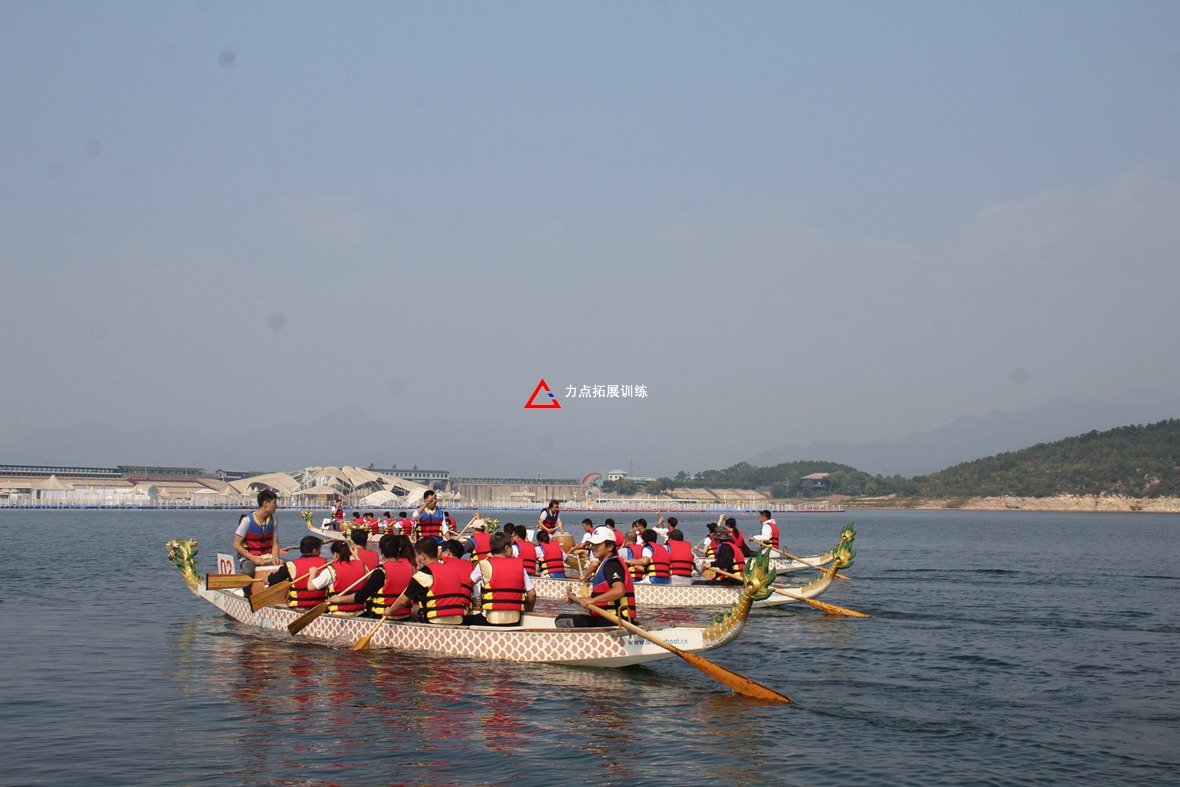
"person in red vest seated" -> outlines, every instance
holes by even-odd
[[[395,521],[389,511],[385,511],[379,522],[378,529],[381,534],[394,532],[393,526]]]
[[[512,532],[512,541],[513,555],[522,559],[524,563],[524,569],[529,576],[536,576],[538,568],[538,551],[536,546],[528,540],[528,530],[522,525],[515,525],[508,523],[505,527],[505,532]]]
[[[734,546],[731,540],[728,527],[723,523],[716,526],[715,537],[717,545],[711,565],[732,573],[740,573],[744,567],[744,559]],[[738,585],[743,584],[738,580],[733,579],[717,573],[713,579],[704,579],[696,580],[691,584],[711,584]]]
[[[387,607],[405,591],[416,568],[413,548],[408,537],[392,534],[387,534],[378,542],[383,561],[369,576],[365,583],[357,590],[332,596],[328,600],[335,604],[367,603],[367,615],[375,617],[384,617]],[[407,607],[397,613],[390,613],[389,618],[395,620],[408,620],[411,608]]]
[[[629,572],[616,555],[613,530],[600,526],[590,540],[594,548],[594,557],[600,562],[592,582],[591,595],[583,597],[575,596],[572,590],[567,593],[568,603],[575,603],[587,610],[592,606],[607,610],[624,620],[634,623],[637,619],[633,584]],[[611,626],[615,624],[599,616],[587,612],[587,614],[562,614],[557,616],[555,623],[560,628]]]
[[[671,584],[669,553],[665,547],[658,543],[658,537],[654,529],[647,529],[643,535],[644,544],[638,558],[626,561],[629,567],[639,566],[642,570],[643,577],[640,582],[652,584]]]
[[[690,584],[693,576],[699,567],[700,561],[694,553],[692,547],[679,529],[669,530],[667,543],[665,547],[669,554],[669,568],[671,576],[671,584],[677,585]]]
[[[761,531],[759,535],[750,535],[750,541],[756,542],[761,547],[770,547],[776,551],[780,549],[780,529],[769,510],[763,510],[759,512],[759,518],[761,525]]]
[[[547,578],[565,579],[565,552],[557,541],[551,540],[548,533],[541,531],[536,534],[538,544],[540,575]]]
[[[377,568],[380,562],[380,558],[377,552],[367,548],[368,536],[368,532],[366,529],[356,528],[351,531],[349,536],[355,546],[354,552],[365,566],[367,570],[373,570]]]
[[[625,535],[621,549],[617,550],[617,555],[628,569],[633,580],[638,581],[645,576],[645,568],[642,562],[643,554],[642,547],[638,542],[640,537],[635,530],[630,530]]]
[[[453,556],[443,561],[439,560],[440,547],[433,537],[427,536],[419,539],[414,545],[419,568],[412,576],[405,591],[391,605],[391,614],[395,614],[412,604],[417,606],[419,619],[432,624],[461,625],[471,602],[471,563]]]
[[[393,532],[403,535],[410,539],[412,533],[413,521],[405,511],[400,511]],[[411,544],[413,543],[411,538]]]
[[[490,554],[479,561],[471,576],[474,587],[474,594],[480,601],[481,614],[470,622],[496,626],[513,626],[520,625],[524,613],[533,610],[536,596],[532,581],[525,570],[523,558],[512,556],[512,540],[504,531],[490,535]]]
[[[286,562],[268,577],[267,586],[289,580],[298,580],[288,589],[288,607],[299,608],[313,607],[327,599],[326,591],[309,589],[307,575],[313,567],[322,567],[328,561],[319,554],[324,541],[315,536],[309,535],[302,538],[300,542],[300,557]]]
[[[359,511],[354,511],[351,520],[348,524],[348,528],[365,528],[366,526],[363,517]]]
[[[308,587],[315,590],[327,589],[330,595],[337,596],[350,593],[360,587],[370,573],[363,562],[353,552],[354,547],[349,541],[333,541],[331,551],[336,558],[322,570],[315,573],[308,579]],[[365,605],[354,600],[350,602],[330,602],[329,612],[356,617],[365,611]]]
[[[486,524],[483,519],[473,520],[473,532],[469,542],[472,562],[477,562],[487,557],[491,552],[491,542],[492,536],[486,532]]]
[[[279,562],[279,555],[281,550],[277,536],[277,504],[278,496],[273,490],[261,490],[257,496],[257,508],[251,512],[240,516],[233,540],[233,549],[240,559],[242,573],[252,577],[255,575],[255,567],[261,565],[272,565]]]
[[[735,518],[727,517],[724,524],[728,528],[736,556],[742,561],[746,558],[750,557],[753,553],[747,545],[745,539],[738,526]]]

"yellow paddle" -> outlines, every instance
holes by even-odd
[[[310,576],[310,571],[294,579],[288,579],[270,586],[250,596],[251,611],[255,612],[264,607],[269,606],[286,597],[288,591],[293,584]],[[334,559],[325,565],[330,565],[336,560]]]
[[[865,618],[870,618],[868,614],[862,613],[825,602],[799,595],[783,589],[771,586],[771,589],[776,593],[808,604],[829,614],[834,614]],[[742,576],[712,566],[714,572],[742,581]]]
[[[370,630],[370,631],[361,638],[352,646],[351,650],[356,651],[360,651],[368,649],[371,640],[376,633],[390,616],[392,605],[392,601],[377,622]]]
[[[328,610],[330,606],[329,602],[325,601],[318,604],[307,611],[294,621],[287,626],[290,635],[294,635],[303,629]],[[349,592],[355,588],[372,573],[373,570],[368,571],[342,591],[339,592],[341,594]]]
[[[232,588],[243,588],[254,584],[255,578],[245,574],[206,574],[206,590],[222,590]]]
[[[585,609],[673,653],[690,665],[738,693],[749,697],[782,703],[791,703],[791,698],[696,654],[682,650],[635,625],[618,617],[612,613],[590,604]]]

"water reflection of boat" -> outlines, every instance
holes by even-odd
[[[371,647],[478,659],[604,667],[621,667],[671,657],[669,650],[615,627],[557,629],[554,616],[527,614],[519,628],[480,626],[447,626],[414,622],[385,622],[371,638]],[[265,607],[254,613],[241,590],[209,590],[195,569],[196,541],[168,541],[169,558],[180,570],[188,589],[235,620],[262,630],[286,632],[287,626],[301,615],[301,611],[284,607]],[[699,652],[717,648],[733,640],[740,633],[756,598],[770,592],[763,562],[760,574],[751,573],[744,588],[734,588],[736,600],[729,609],[709,626],[683,625],[653,630],[654,635],[686,652]],[[371,631],[374,620],[324,614],[300,631],[300,638],[331,646],[349,647]]]

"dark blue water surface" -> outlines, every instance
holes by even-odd
[[[791,552],[813,554],[831,546],[846,519],[856,521],[858,558],[850,582],[836,583],[824,599],[870,613],[872,620],[832,619],[804,606],[756,613],[738,641],[708,657],[794,697],[792,706],[765,706],[739,698],[677,659],[618,671],[477,662],[327,648],[240,626],[190,594],[163,552],[166,539],[189,536],[201,542],[201,570],[214,570],[214,553],[227,550],[236,515],[222,511],[0,511],[0,528],[12,559],[0,573],[0,784],[422,784],[588,783],[879,784],[1180,781],[1180,515],[870,511],[779,516]],[[295,512],[280,513],[282,543],[297,543],[302,527]],[[699,539],[707,517],[685,515],[687,534]]]

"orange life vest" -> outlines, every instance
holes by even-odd
[[[669,569],[672,576],[692,577],[695,566],[695,561],[691,545],[687,541],[679,540],[672,540],[667,543],[666,547],[669,553]]]

